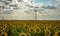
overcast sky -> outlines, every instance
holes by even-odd
[[[37,18],[38,20],[60,20],[60,0],[33,0],[34,1],[34,3],[30,3],[31,1],[27,0],[24,1],[28,3],[20,2],[19,3],[16,0],[15,3],[12,3],[13,2],[9,3],[9,1],[5,1],[5,0],[0,0],[0,20],[4,19],[3,20],[35,20],[35,11],[34,11],[34,7],[40,7],[37,9],[38,11],[37,11]],[[17,3],[15,4],[15,3]],[[3,6],[1,7],[1,6]],[[3,8],[3,7],[5,7]],[[16,5],[17,4],[17,5]]]

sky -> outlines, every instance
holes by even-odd
[[[46,2],[50,0],[35,0],[35,2],[39,3],[40,2]]]
[[[38,17],[37,15],[38,20],[60,20],[60,0],[34,0],[35,3],[33,4],[26,0],[23,0],[28,3],[23,3],[25,2],[21,3],[19,3],[21,2],[17,3],[17,5],[13,3],[4,2],[1,3],[2,0],[0,0],[0,6],[1,6],[2,3],[6,3],[4,4],[9,3],[3,7],[5,7],[4,9],[0,7],[0,21],[1,20],[3,19],[4,20],[34,20],[35,19],[35,15],[34,12],[35,14],[33,6],[34,7],[40,7],[38,8],[39,10],[37,12]],[[17,1],[16,0],[16,2],[17,2]],[[11,6],[10,7],[10,5],[11,5]],[[6,7],[6,6],[7,6],[8,7]],[[1,10],[2,10],[2,11],[1,12]]]

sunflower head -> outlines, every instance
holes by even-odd
[[[54,36],[60,36],[60,30],[56,32],[55,32]]]
[[[31,36],[31,34],[30,33],[26,33],[26,36]]]
[[[26,33],[22,32],[18,35],[21,36],[26,36]]]
[[[48,25],[50,24],[45,24],[46,27],[50,26]]]
[[[25,23],[24,28],[28,29],[29,26],[26,24]]]
[[[41,32],[41,29],[38,27],[34,27],[33,31],[36,33],[36,32],[39,33]]]
[[[44,30],[47,35],[50,36],[50,30]]]
[[[7,36],[9,35],[5,32],[4,32],[0,35],[3,36]]]
[[[34,28],[33,30],[33,27],[32,27],[28,29],[30,31],[28,32],[33,32]]]
[[[7,24],[3,24],[2,28],[3,26],[3,29],[5,29],[7,28]]]
[[[3,31],[0,30],[0,36],[3,34]]]

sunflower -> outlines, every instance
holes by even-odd
[[[49,24],[45,24],[46,27],[51,26]]]
[[[42,26],[39,24],[38,24],[37,23],[38,27]]]
[[[29,33],[27,33],[26,36],[31,36],[31,34]]]
[[[55,32],[54,36],[60,36],[60,30],[56,32]]]
[[[25,36],[27,35],[23,32],[22,32],[18,35],[21,36]]]
[[[6,29],[7,28],[7,24],[3,24],[3,29]]]
[[[37,24],[32,27],[36,28],[40,28],[40,25],[37,25]]]
[[[41,23],[40,28],[43,29],[45,25],[43,23],[42,25]]]
[[[1,36],[8,36],[8,34],[6,32],[2,32]]]
[[[30,33],[31,32],[33,31],[33,27],[32,27],[28,29]]]
[[[9,35],[5,32],[4,31],[4,36],[8,36]]]
[[[0,35],[4,34],[3,33],[3,30],[0,30]]]
[[[0,28],[1,33],[2,32],[6,31],[5,28],[1,27]]]
[[[17,28],[16,25],[12,25],[15,30]]]
[[[45,25],[44,30],[48,30],[48,26],[46,26]]]
[[[37,23],[36,25],[35,23],[34,27],[38,27]]]
[[[3,30],[3,27],[0,27],[0,30]]]
[[[19,28],[23,25],[19,24],[18,23],[17,28]]]
[[[23,26],[27,29],[28,29],[28,25],[26,24]]]
[[[45,28],[48,28],[49,30],[54,26],[50,25]]]
[[[0,24],[0,27],[4,26],[2,25],[4,24]]]
[[[36,33],[36,28],[34,27],[33,31]]]
[[[50,30],[44,30],[47,35],[50,36]]]
[[[30,24],[27,28],[28,28],[28,29],[32,27]]]
[[[34,27],[34,30],[33,30],[36,34],[36,32],[39,33],[41,32],[41,29],[38,27]]]
[[[59,30],[60,30],[60,26],[56,26],[56,29]]]
[[[41,24],[41,26],[44,26],[44,24]]]
[[[12,33],[16,33],[17,31],[17,30],[13,28],[11,31]]]
[[[0,35],[4,34],[3,33],[2,31]]]

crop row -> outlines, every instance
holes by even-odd
[[[58,24],[59,25],[55,24],[44,24],[40,23],[38,24],[0,24],[0,36],[60,36],[60,25]]]

